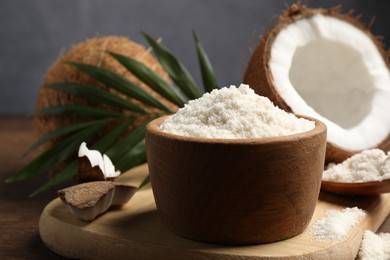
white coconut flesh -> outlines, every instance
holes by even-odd
[[[78,157],[82,157],[86,156],[88,159],[92,167],[98,166],[106,178],[110,178],[110,177],[114,178],[119,176],[121,172],[119,171],[115,171],[115,168],[112,162],[109,157],[105,154],[101,154],[98,150],[89,150],[85,142],[82,142],[79,148],[78,155]]]
[[[271,50],[271,58],[268,64],[272,75],[276,91],[291,108],[294,113],[306,115],[322,120],[328,127],[328,142],[333,143],[344,149],[351,150],[361,150],[376,146],[388,136],[390,128],[390,75],[387,66],[372,39],[359,29],[351,24],[337,18],[318,14],[306,19],[300,20],[287,26],[276,37]]]

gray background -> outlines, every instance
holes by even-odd
[[[276,0],[196,0],[55,0],[0,0],[0,115],[25,115],[33,112],[40,84],[48,68],[60,54],[76,43],[97,35],[123,35],[146,45],[139,33],[142,29],[155,37],[162,37],[164,43],[188,68],[198,82],[200,82],[198,67],[191,31],[195,29],[215,68],[220,86],[241,83],[244,71],[251,51],[264,31],[275,23],[279,14],[285,9],[286,5],[296,1]],[[331,7],[341,3],[344,11],[354,9],[356,14],[362,14],[362,20],[368,23],[374,16],[376,20],[371,30],[376,34],[384,36],[386,47],[390,42],[390,32],[388,12],[390,8],[390,1],[381,0],[373,1],[320,1],[302,1],[312,7]]]

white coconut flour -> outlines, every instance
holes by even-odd
[[[384,233],[376,234],[370,231],[366,231],[363,238],[360,248],[359,255],[359,259],[364,260],[373,260],[371,259],[380,260],[390,260],[390,233]]]
[[[238,88],[234,86],[226,87],[204,94],[201,98],[190,101],[175,114],[164,121],[160,127],[163,131],[179,135],[186,136],[212,138],[254,138],[283,136],[305,132],[311,130],[315,127],[315,122],[297,117],[282,110],[275,106],[268,98],[257,95],[248,85],[241,84]]]
[[[320,240],[340,240],[346,237],[350,231],[352,229],[358,225],[360,221],[364,218],[366,214],[363,210],[356,207],[351,208],[345,208],[341,210],[327,210],[325,213],[325,217],[317,220],[311,227],[312,233],[315,239]]]
[[[389,153],[386,155],[382,150],[376,149],[372,149],[370,150],[366,150],[358,154],[356,154],[350,158],[339,164],[329,164],[328,168],[324,171],[323,176],[323,180],[327,181],[342,182],[357,182],[380,181],[386,179],[390,179],[390,160]]]

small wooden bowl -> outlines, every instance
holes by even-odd
[[[326,126],[321,122],[311,118],[316,124],[315,129],[304,133],[281,137],[240,139],[213,139],[178,136],[160,131],[159,126],[166,117],[162,117],[148,123],[146,133],[147,155],[152,187],[158,211],[163,222],[175,233],[184,237],[205,242],[240,245],[266,243],[286,239],[302,233],[309,223],[315,208],[319,194],[324,163],[326,143]]]

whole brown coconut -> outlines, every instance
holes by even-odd
[[[125,37],[107,36],[92,38],[80,43],[58,58],[50,67],[40,89],[36,105],[37,110],[51,106],[77,104],[87,104],[86,101],[72,95],[62,92],[43,87],[48,84],[68,82],[71,83],[78,83],[107,89],[108,87],[92,79],[92,78],[65,62],[75,62],[93,65],[105,68],[132,81],[148,92],[159,100],[173,111],[177,110],[177,106],[168,101],[155,92],[129,72],[118,62],[107,53],[108,51],[124,55],[132,58],[142,63],[160,75],[164,79],[169,80],[168,76],[158,61],[151,55],[149,50]],[[88,118],[73,118],[57,116],[34,116],[34,126],[39,136],[45,135],[49,132],[58,128],[78,122],[89,120]],[[151,112],[157,112],[159,110],[127,97],[119,93],[114,90],[110,89],[110,91],[137,104]],[[141,117],[133,123],[133,127],[143,121],[146,117]],[[98,106],[100,104],[88,104]],[[124,114],[129,112],[122,111]]]
[[[326,162],[340,162],[362,150],[378,147],[386,151],[390,150],[389,117],[385,113],[389,108],[381,103],[389,102],[389,58],[380,41],[357,18],[352,16],[352,12],[341,14],[339,8],[327,9],[311,9],[303,5],[292,5],[279,19],[276,25],[261,37],[260,42],[252,55],[245,74],[244,81],[252,87],[256,93],[267,97],[278,106],[286,111],[314,117],[324,121],[328,128],[328,139],[326,157]],[[381,79],[373,74],[381,71]],[[336,27],[330,24],[337,23]]]

